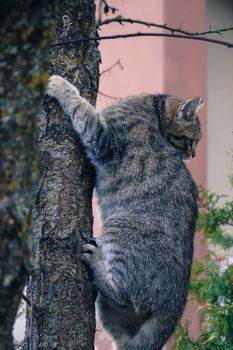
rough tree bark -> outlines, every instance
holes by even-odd
[[[0,19],[1,23],[0,34],[0,182],[0,312],[0,350],[13,350],[12,330],[23,289],[30,271],[30,251],[28,247],[28,238],[30,241],[30,222],[33,192],[38,176],[38,139],[37,126],[39,107],[44,82],[47,78],[47,73],[44,69],[46,65],[47,47],[50,23],[51,4],[47,4],[34,0],[26,0],[22,2],[11,0],[2,0],[0,4]]]
[[[25,349],[36,350],[62,349],[85,350],[93,349],[95,326],[94,293],[84,267],[80,261],[79,255],[81,247],[88,237],[92,235],[92,211],[91,207],[94,175],[92,168],[86,159],[82,147],[73,131],[68,117],[63,112],[56,101],[46,96],[44,102],[41,117],[40,145],[41,175],[39,188],[36,196],[34,226],[35,237],[33,255],[33,269],[31,287],[29,292],[36,310],[28,320],[25,345]],[[78,86],[82,95],[94,105],[98,87],[98,75],[99,54],[95,43],[89,42],[78,46],[62,47],[52,49],[49,74],[59,74]],[[56,0],[56,33],[53,41],[66,40],[95,35],[95,9],[94,0]]]

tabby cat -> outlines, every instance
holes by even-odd
[[[89,269],[98,292],[97,305],[103,325],[114,339],[118,350],[159,350],[173,332],[177,323],[183,312],[186,301],[193,251],[193,239],[197,214],[197,191],[191,176],[182,159],[193,157],[200,137],[200,125],[196,112],[203,102],[199,97],[183,101],[170,95],[143,95],[126,98],[104,109],[101,113],[97,113],[87,101],[81,97],[77,88],[59,76],[52,76],[49,81],[47,93],[58,100],[63,109],[70,117],[74,128],[78,134],[96,171],[96,189],[103,222],[103,233],[101,238],[96,241],[92,240],[83,246],[82,260]]]

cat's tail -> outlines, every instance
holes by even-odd
[[[172,319],[169,314],[164,317],[159,316],[153,315],[143,323],[140,328],[138,332],[127,344],[123,350],[161,350],[163,346],[175,329],[176,324],[176,320]]]

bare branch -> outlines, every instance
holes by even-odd
[[[167,37],[180,39],[193,40],[202,41],[216,44],[228,47],[229,48],[233,48],[233,43],[221,40],[209,38],[208,37],[200,36],[176,34],[161,33],[151,32],[147,33],[143,32],[137,32],[135,33],[121,34],[105,36],[100,36],[86,37],[73,40],[57,42],[51,44],[52,47],[69,45],[72,44],[78,44],[82,42],[92,41],[109,40],[124,38],[137,37]]]
[[[97,28],[99,28],[105,25],[113,23],[117,23],[121,24],[126,23],[135,24],[139,24],[149,27],[147,28],[154,27],[159,28],[170,31],[172,34],[177,33],[184,34],[190,36],[196,36],[212,34],[217,34],[221,36],[222,36],[222,33],[228,31],[232,31],[233,27],[225,28],[221,28],[216,30],[212,30],[210,26],[208,31],[197,32],[193,32],[182,29],[182,27],[175,28],[171,27],[166,24],[161,24],[153,22],[149,22],[136,19],[128,18],[126,18],[120,15],[118,16],[100,21],[97,24]]]

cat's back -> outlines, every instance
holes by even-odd
[[[112,159],[105,162],[97,169],[97,176],[96,187],[103,218],[105,223],[123,219],[125,213],[131,217],[140,217],[142,225],[149,221],[153,225],[159,218],[163,218],[164,225],[181,217],[186,219],[193,210],[196,212],[196,189],[191,176],[178,152],[168,142],[160,130],[160,120],[163,116],[163,97],[151,95],[142,95],[127,98],[108,107],[103,111],[103,115],[111,131],[115,149],[112,155]]]
[[[144,120],[145,123],[149,119],[154,114],[156,109],[160,108],[158,101],[162,99],[158,98],[159,95],[147,94],[143,94],[141,95],[133,96],[129,96],[125,98],[119,99],[119,100],[103,109],[101,113],[107,122],[113,122],[117,125],[123,123],[124,125],[129,124],[136,119]]]

